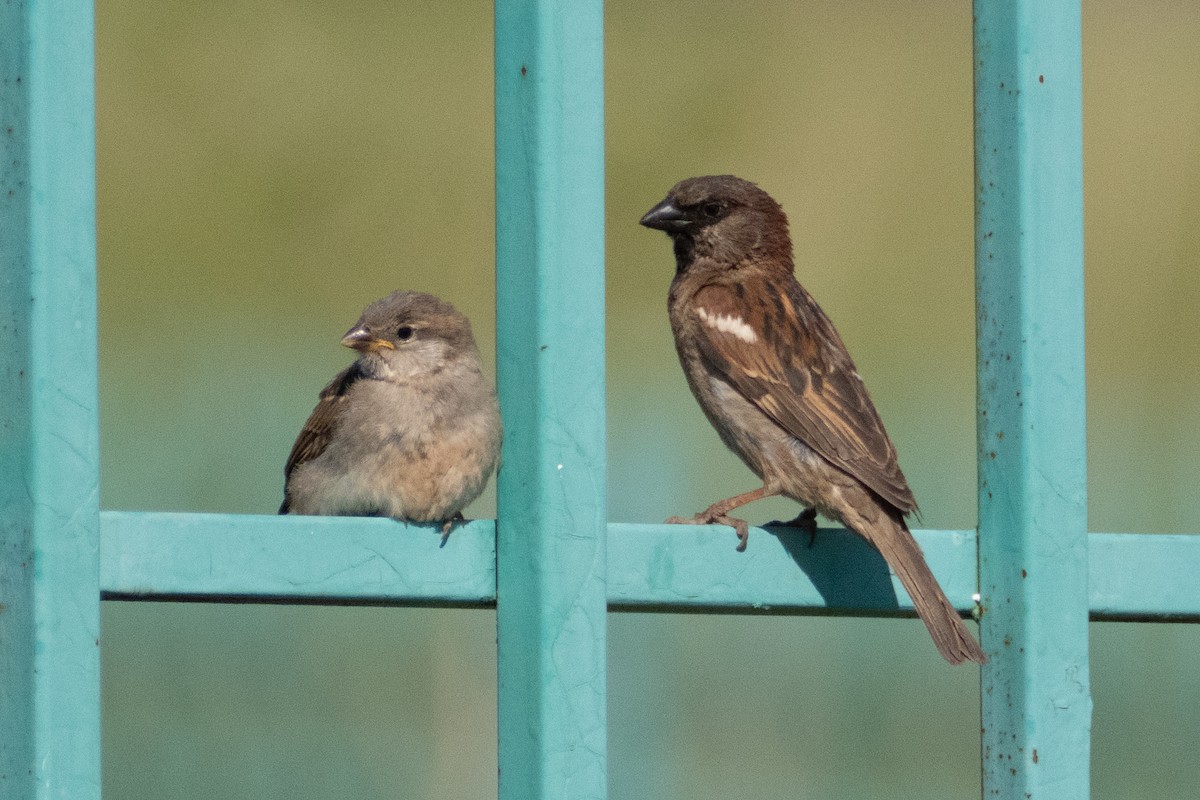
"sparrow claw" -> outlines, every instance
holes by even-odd
[[[439,547],[440,548],[445,546],[455,522],[463,522],[466,520],[460,510],[451,517],[442,521],[442,528],[441,541]]]
[[[677,516],[673,516],[666,520],[664,524],[676,524],[699,525],[718,524],[734,528],[740,542],[735,549],[739,552],[744,552],[748,543],[749,527],[747,521],[727,516],[723,514],[712,514],[706,511],[691,518],[685,518]]]
[[[726,515],[721,515],[713,519],[714,522],[734,528],[739,540],[739,544],[735,547],[738,552],[745,552],[748,543],[749,525],[745,520],[730,517]]]

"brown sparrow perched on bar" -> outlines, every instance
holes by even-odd
[[[681,181],[639,221],[645,226],[665,231],[673,241],[676,267],[667,302],[677,351],[690,388],[724,443],[764,482],[760,488],[715,503],[691,519],[672,517],[669,523],[730,525],[739,533],[739,551],[746,547],[748,523],[728,515],[737,507],[765,497],[784,495],[808,507],[794,522],[814,530],[816,512],[841,522],[878,549],[904,586],[943,657],[951,663],[986,662],[986,656],[938,585],[904,519],[918,507],[898,464],[896,451],[846,348],[831,321],[795,277],[787,218],[779,204],[755,184],[733,176],[708,176]]]

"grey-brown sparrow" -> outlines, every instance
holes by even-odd
[[[485,376],[468,319],[447,302],[428,294],[400,290],[369,305],[341,342],[359,353],[358,359],[339,374],[320,392],[319,401],[295,442],[285,466],[285,495],[280,514],[383,516],[414,522],[442,522],[445,535],[464,507],[481,493],[499,458],[502,429],[495,387]]]

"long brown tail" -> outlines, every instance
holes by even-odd
[[[897,576],[912,599],[917,612],[927,628],[939,652],[951,665],[970,660],[982,665],[988,661],[985,654],[945,595],[926,562],[918,545],[903,520],[885,513],[874,515],[875,519],[859,528],[854,526],[873,545],[878,549]]]

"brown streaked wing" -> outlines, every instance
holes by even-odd
[[[710,284],[695,293],[695,306],[713,314],[744,320],[758,337],[753,342],[698,320],[700,350],[729,383],[789,433],[856,478],[904,513],[916,511],[916,502],[899,467],[895,449],[841,339],[828,318],[802,286],[793,279],[781,288],[775,282],[756,277],[742,284],[744,297],[769,298],[771,302],[755,305],[739,302],[730,286]]]
[[[285,467],[285,483],[296,467],[319,456],[327,448],[347,391],[353,383],[361,377],[357,362],[335,376],[331,382],[320,392],[318,403],[305,423],[292,448]]]

